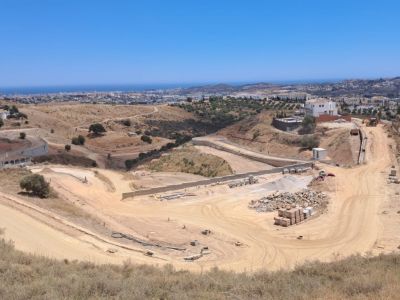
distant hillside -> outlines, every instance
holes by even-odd
[[[207,94],[231,94],[235,92],[253,92],[260,91],[269,92],[267,91],[276,92],[278,89],[286,92],[304,92],[320,96],[329,96],[333,97],[338,96],[364,96],[368,97],[377,96],[383,96],[391,98],[400,97],[400,77],[396,77],[394,78],[376,79],[372,80],[368,79],[355,79],[336,82],[307,83],[295,84],[281,84],[259,83],[239,85],[219,84],[194,87],[183,89],[181,93],[186,94],[200,93]]]

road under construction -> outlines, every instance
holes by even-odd
[[[152,196],[135,197],[132,201],[121,201],[121,194],[131,189],[132,182],[138,183],[147,175],[133,174],[131,178],[124,174],[109,170],[96,170],[62,166],[33,166],[32,171],[45,175],[60,196],[83,210],[102,226],[102,230],[85,226],[30,203],[18,195],[0,194],[0,227],[5,229],[5,238],[14,240],[16,249],[60,259],[74,259],[91,261],[97,263],[120,263],[127,261],[157,265],[172,264],[175,268],[199,271],[217,266],[223,269],[239,271],[256,271],[262,269],[274,270],[293,267],[304,262],[315,260],[329,261],[355,254],[377,253],[396,251],[400,243],[399,218],[395,211],[399,210],[398,185],[387,183],[387,176],[392,165],[397,166],[393,152],[394,142],[389,138],[382,125],[366,128],[362,126],[368,141],[365,147],[365,162],[351,169],[317,163],[317,167],[335,175],[329,183],[330,189],[326,191],[330,199],[327,211],[318,217],[294,226],[282,227],[274,225],[275,212],[261,213],[248,208],[249,202],[266,195],[268,191],[264,187],[286,176],[282,174],[260,175],[258,183],[231,188],[226,184],[192,187],[186,191],[190,196],[186,195],[164,202]],[[159,174],[170,180],[171,174]]]

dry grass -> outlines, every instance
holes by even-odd
[[[169,154],[163,156],[159,159],[152,161],[148,166],[150,170],[161,172],[181,172],[199,175],[209,177],[223,176],[233,174],[232,170],[228,163],[223,159],[214,155],[202,153],[198,150],[191,146],[185,147],[173,151]]]
[[[22,178],[28,175],[32,174],[28,169],[22,168],[9,168],[11,169],[6,169],[0,170],[0,190],[1,190],[8,193],[13,193],[15,194],[22,191],[21,190],[19,183]]]
[[[22,192],[19,183],[24,176],[32,174],[30,170],[23,168],[14,168],[8,169],[0,170],[0,191],[13,195],[18,195],[18,197],[28,202],[49,210],[55,213],[66,217],[71,220],[80,221],[84,220],[89,224],[98,224],[102,222],[90,215],[80,208],[57,194],[54,189],[51,188],[49,197],[44,199],[32,196]]]
[[[400,256],[395,254],[371,258],[353,257],[329,264],[315,263],[300,267],[293,271],[265,272],[250,274],[227,272],[216,269],[200,274],[196,274],[185,271],[176,271],[170,266],[158,269],[154,267],[126,263],[122,266],[102,265],[98,266],[83,262],[58,261],[26,254],[15,250],[11,244],[0,239],[0,299],[7,299],[397,299],[400,292]]]

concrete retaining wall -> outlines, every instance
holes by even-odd
[[[48,143],[43,140],[41,145],[11,152],[7,152],[0,155],[0,168],[6,168],[16,166],[23,164],[29,164],[34,156],[35,157],[48,154]]]
[[[256,176],[264,175],[268,174],[281,173],[284,169],[301,168],[310,167],[314,164],[311,161],[307,163],[295,164],[290,166],[280,167],[272,169],[246,173],[230,175],[226,176],[207,179],[202,180],[193,182],[189,182],[180,184],[141,190],[136,191],[132,192],[122,193],[122,199],[131,198],[131,197],[148,195],[184,189],[203,185],[207,185],[235,180],[246,178],[251,175]]]
[[[204,140],[193,139],[192,141],[193,145],[206,146],[230,153],[241,156],[248,159],[260,162],[276,167],[280,167],[298,163],[298,161],[297,160],[285,159],[284,158],[280,159],[276,158],[276,159],[272,158],[253,155],[247,153],[243,153],[239,151],[236,151],[228,147],[225,147],[221,145],[218,145],[212,142]]]

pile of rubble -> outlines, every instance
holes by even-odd
[[[252,200],[249,204],[249,208],[254,209],[258,212],[270,212],[281,209],[286,209],[295,207],[299,206],[303,207],[307,207],[311,206],[317,209],[321,207],[325,207],[328,201],[327,195],[321,192],[314,191],[307,189],[294,193],[285,192],[283,193],[275,193],[266,197],[264,197],[258,200]]]

